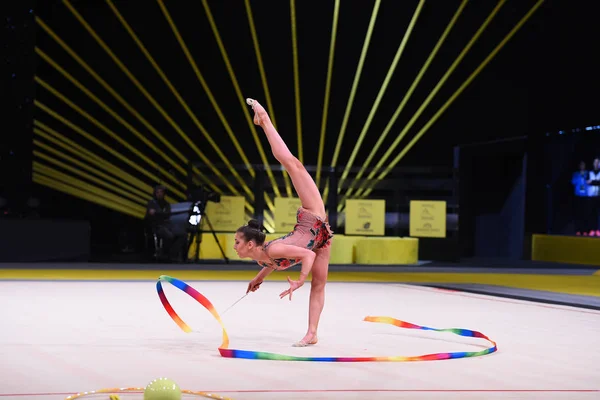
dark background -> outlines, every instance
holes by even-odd
[[[549,170],[556,156],[541,153],[549,139],[563,129],[563,136],[597,135],[599,131],[572,132],[573,128],[600,125],[597,96],[600,83],[594,45],[600,40],[600,30],[592,2],[547,0],[412,149],[398,166],[452,166],[454,145],[527,136],[529,156],[528,205],[528,231],[543,231],[549,219],[544,205]],[[35,15],[47,24],[133,106],[190,159],[198,158],[61,2],[24,0],[4,3],[2,92],[5,103],[0,148],[0,193],[12,206],[11,213],[18,213],[31,195],[40,200],[39,214],[47,218],[89,219],[92,227],[92,247],[98,254],[118,248],[119,232],[139,222],[102,207],[31,183],[33,117],[63,132],[68,129],[32,104],[36,98],[133,159],[137,158],[33,81],[36,74],[157,162],[164,162],[37,55],[34,46],[41,49],[151,140],[158,142],[52,39],[36,24]],[[155,1],[113,1],[116,6],[228,158],[236,165],[242,162]],[[304,157],[305,164],[316,164],[323,105],[334,1],[296,1],[296,14]],[[253,163],[262,163],[201,1],[165,2],[169,10],[232,129]],[[293,65],[289,2],[250,1],[261,49],[278,128],[294,153],[297,149]],[[348,159],[418,2],[382,1],[337,164],[344,165]],[[194,142],[216,163],[221,161],[104,1],[83,0],[70,2]],[[426,2],[354,165],[360,166],[459,5],[459,0]],[[324,165],[331,163],[374,1],[341,1],[325,148]],[[208,2],[243,95],[266,103],[243,0]],[[492,1],[470,1],[385,142],[391,143],[497,3]],[[504,6],[407,135],[405,145],[534,4],[534,0],[508,0]],[[561,163],[562,183],[579,160],[572,146],[554,146],[554,154],[565,153]],[[501,178],[502,166],[489,161],[481,169],[496,171],[490,174]],[[260,136],[270,163],[274,163],[265,138]],[[584,145],[588,164],[595,150]]]

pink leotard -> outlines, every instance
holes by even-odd
[[[267,255],[269,246],[276,242],[292,245],[312,250],[316,250],[330,245],[333,234],[327,218],[323,219],[300,206],[297,212],[297,223],[294,227],[293,231],[279,238],[269,241],[264,244],[264,249]],[[269,256],[270,262],[258,262],[259,265],[279,270],[283,270],[300,263],[301,259],[280,258],[274,259]]]

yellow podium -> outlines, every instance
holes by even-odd
[[[366,237],[364,236],[347,236],[339,234],[335,234],[331,245],[330,264],[354,264],[356,257],[356,242]]]
[[[399,264],[417,264],[418,260],[418,238],[384,237],[369,237],[357,240],[356,245],[356,264],[384,265]]]
[[[202,233],[199,254],[199,259],[222,259],[223,256],[215,239],[212,233]],[[190,245],[188,253],[188,259],[195,259],[197,248],[196,236],[194,235],[192,239],[193,241]],[[222,249],[227,255],[227,234],[219,234],[218,232],[217,237]]]
[[[222,232],[234,232],[246,222],[245,211],[245,198],[242,196],[221,196],[220,203],[208,202],[206,208],[206,214],[209,218],[214,230]],[[210,230],[209,226],[205,223],[206,219],[203,219],[201,223],[203,230]]]
[[[275,197],[275,232],[281,232],[288,233],[293,229],[297,222],[297,212],[302,203],[299,198],[292,197],[288,198],[280,197]]]
[[[226,243],[225,252],[228,259],[233,260],[242,260],[237,254],[233,248],[233,247],[235,243],[235,233],[228,233],[223,235],[226,237]]]
[[[538,234],[532,234],[532,252],[531,259],[534,261],[539,261],[563,263],[591,265],[600,265],[600,238],[594,237],[584,237]]]

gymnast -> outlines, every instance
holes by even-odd
[[[293,280],[287,277],[290,287],[279,295],[281,300],[288,295],[291,302],[293,292],[303,286],[308,275],[312,273],[309,305],[308,330],[303,339],[293,344],[296,348],[317,344],[317,329],[324,305],[325,287],[327,281],[331,242],[333,235],[319,190],[312,178],[302,164],[290,151],[274,127],[266,111],[256,100],[248,99],[247,103],[254,109],[254,123],[262,127],[270,144],[273,155],[283,166],[289,174],[295,189],[301,202],[301,206],[297,212],[297,223],[291,232],[280,238],[265,242],[266,236],[257,220],[251,220],[236,231],[234,249],[241,258],[251,258],[263,267],[248,286],[247,293],[256,291],[267,276],[275,270],[284,270],[300,263],[302,264],[298,280]]]

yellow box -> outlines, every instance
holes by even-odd
[[[359,235],[363,236],[372,235],[385,235],[385,200],[357,199],[348,199],[345,203],[345,235]]]
[[[278,238],[285,236],[287,233],[291,232],[291,230],[284,232],[271,233],[267,233],[266,236],[265,242],[271,241]]]
[[[356,242],[356,264],[384,265],[397,264],[418,264],[418,238],[384,237],[376,238],[370,237],[361,239]]]
[[[212,233],[202,233],[201,239],[202,239],[200,246],[199,259],[222,259],[223,256],[215,239]],[[188,259],[195,259],[197,244],[195,235],[193,235],[188,254]],[[227,234],[222,234],[218,233],[217,237],[222,248],[225,253],[228,245],[227,238]]]
[[[330,264],[351,264],[355,263],[356,253],[356,249],[355,251],[357,241],[366,238],[363,236],[347,236],[339,234],[335,234],[334,238],[333,238],[331,247]]]
[[[237,254],[233,248],[235,241],[235,233],[226,233],[222,235],[225,237],[226,245],[224,248],[227,258],[231,260],[242,260]]]
[[[561,236],[555,235],[533,234],[532,237],[532,260],[537,261],[557,262],[566,263],[592,265],[600,265],[600,238],[592,237]]]
[[[230,232],[234,232],[246,222],[245,209],[245,198],[242,196],[221,196],[220,203],[208,202],[206,208],[206,214],[210,220],[212,226],[215,231]],[[205,224],[206,219],[202,219],[202,229],[209,230],[210,228],[206,222]]]
[[[283,232],[287,233],[293,229],[297,222],[297,212],[302,203],[299,198],[293,197],[288,198],[286,197],[275,197],[275,213],[274,217],[275,221],[275,232]]]
[[[411,237],[429,237],[446,238],[446,201],[418,201],[414,200],[410,202],[410,214],[409,228]]]

